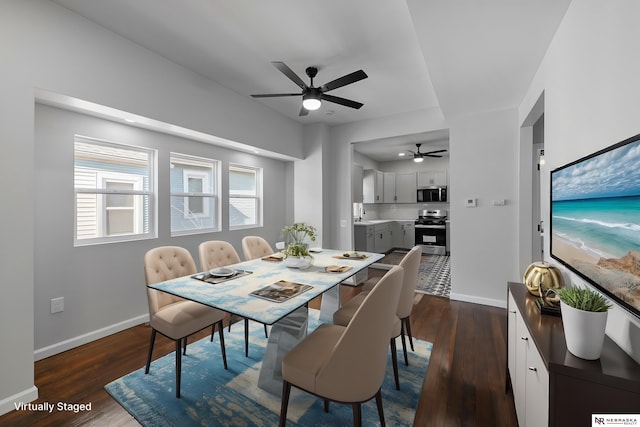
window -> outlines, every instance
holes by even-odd
[[[170,162],[171,220],[171,236],[216,231],[220,229],[218,208],[219,180],[218,174],[219,162],[214,160],[175,153],[171,153]]]
[[[75,228],[75,237],[74,242],[76,246],[98,243],[133,240],[155,237],[155,216],[154,199],[152,190],[153,186],[155,154],[154,150],[101,141],[76,135],[74,143]]]
[[[262,225],[261,210],[262,186],[262,169],[236,165],[229,165],[229,228],[233,229],[253,227]]]

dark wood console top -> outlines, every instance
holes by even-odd
[[[628,355],[612,340],[606,335],[600,360],[588,361],[574,356],[567,350],[562,320],[560,317],[540,313],[536,305],[534,296],[530,295],[525,286],[521,283],[509,282],[508,287],[526,324],[538,350],[549,372],[594,382],[635,393],[640,393],[640,365]]]

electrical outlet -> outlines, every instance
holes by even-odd
[[[57,298],[51,299],[51,314],[52,314],[64,311],[64,297],[61,297]]]

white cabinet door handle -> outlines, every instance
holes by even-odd
[[[521,337],[521,340],[528,341],[528,338],[526,337]]]
[[[528,368],[530,371],[537,372],[537,368],[533,367],[531,367]]]
[[[508,311],[513,314],[517,313],[516,312],[515,310],[511,311],[512,310]]]

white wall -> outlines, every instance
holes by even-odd
[[[38,395],[33,380],[34,324],[34,175],[34,89],[39,88],[123,110],[161,121],[292,156],[302,158],[302,126],[249,99],[238,95],[102,28],[48,1],[3,0],[0,4],[0,56],[2,60],[2,78],[0,82],[0,138],[4,152],[0,160],[0,177],[6,184],[2,190],[3,209],[0,220],[1,247],[0,268],[3,272],[2,294],[11,297],[0,299],[0,341],[10,343],[11,351],[3,351],[0,360],[0,414],[12,410],[14,400],[30,401]]]
[[[329,128],[324,124],[315,124],[306,127],[304,131],[304,160],[294,162],[294,180],[295,184],[294,193],[295,200],[294,221],[307,223],[317,228],[317,240],[312,246],[323,246],[324,221],[325,213],[322,208],[322,202],[324,187],[323,182],[325,173],[330,173],[330,169],[326,169],[323,158],[325,150],[324,148],[329,138]]]
[[[614,2],[603,2],[596,0],[573,1],[520,108],[520,122],[524,121],[534,105],[540,93],[544,92],[545,136],[545,166],[542,176],[542,194],[541,199],[543,212],[549,212],[549,172],[558,167],[632,136],[640,132],[640,102],[640,58],[637,53],[640,49],[640,39],[637,34],[637,18],[640,14],[640,3],[633,0],[618,0]],[[640,320],[621,308],[617,307],[610,311],[606,333],[640,363]],[[565,271],[565,281],[581,282],[576,276]],[[545,254],[549,255],[549,239],[545,237]]]
[[[518,190],[517,186],[519,129],[517,125],[517,109],[485,113],[458,118],[450,125],[450,186],[455,189],[454,195],[449,199],[452,255],[451,260],[451,298],[497,306],[506,306],[506,283],[510,280],[518,280],[521,276],[517,267],[517,246]],[[464,201],[470,198],[477,199],[477,207],[465,207]],[[493,200],[505,200],[505,206],[493,206]]]
[[[134,127],[52,107],[37,104],[35,118],[35,261],[35,340],[36,360],[49,356],[103,336],[103,327],[112,332],[149,320],[142,265],[143,254],[153,247],[167,245],[183,246],[189,250],[199,266],[198,245],[205,240],[225,240],[230,242],[242,257],[241,238],[247,234],[258,234],[274,244],[279,238],[287,216],[285,198],[286,162],[262,157]],[[158,238],[148,240],[77,247],[73,246],[74,225],[73,160],[73,143],[75,134],[158,150],[157,178],[158,196]],[[170,237],[169,156],[171,152],[221,160],[221,188],[222,232],[175,237]],[[264,223],[262,228],[228,231],[228,169],[229,163],[233,163],[262,168],[264,193],[263,213]],[[65,309],[63,313],[50,314],[50,299],[65,297]]]

